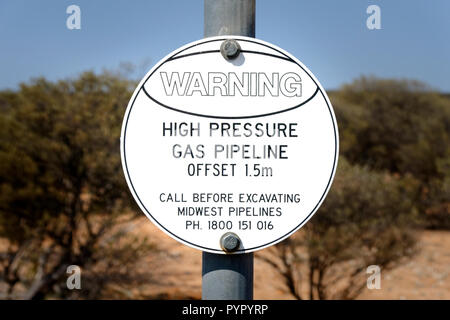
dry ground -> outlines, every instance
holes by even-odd
[[[425,231],[420,234],[419,251],[415,257],[396,268],[390,271],[382,272],[381,290],[365,290],[358,299],[450,299],[450,231]],[[157,257],[151,262],[145,261],[139,266],[147,269],[150,265],[157,282],[152,284],[143,284],[139,290],[139,294],[145,297],[176,299],[183,298],[201,298],[201,252],[183,245],[169,237],[144,218],[137,222],[138,226],[133,231],[147,234],[151,240],[159,246],[161,250]],[[255,290],[254,295],[255,299],[292,299],[291,295],[287,292],[279,275],[270,266],[255,258]]]
[[[144,217],[135,221],[129,230],[133,233],[146,236],[159,247],[159,251],[140,262],[136,269],[152,274],[151,278],[130,290],[121,288],[110,288],[121,293],[119,297],[124,298],[190,299],[199,299],[201,295],[201,252],[181,244],[166,235]],[[450,299],[450,231],[422,231],[419,237],[419,250],[416,256],[393,270],[382,272],[381,290],[365,290],[358,299]],[[274,269],[259,259],[255,259],[255,284],[254,299],[293,299],[286,289],[281,278]],[[0,247],[5,247],[5,241],[0,241]]]

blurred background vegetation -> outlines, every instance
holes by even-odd
[[[142,257],[157,254],[159,248],[145,237],[132,235],[130,222],[141,216],[127,190],[120,163],[119,140],[122,117],[136,83],[118,74],[107,72],[100,74],[85,72],[75,79],[53,82],[41,78],[22,85],[18,91],[0,91],[0,299],[81,298],[140,298],[125,290],[152,280],[152,264],[135,271],[134,266]],[[374,263],[386,270],[415,255],[418,229],[450,229],[450,97],[437,92],[416,81],[379,79],[371,77],[362,77],[330,94],[340,130],[340,158],[335,180],[328,196],[317,214],[302,230],[289,239],[256,256],[280,274],[288,291],[297,299],[355,299],[366,284],[366,267]],[[83,271],[83,290],[67,290],[66,284],[68,265],[79,265]]]

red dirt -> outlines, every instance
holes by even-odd
[[[415,257],[394,269],[382,273],[381,290],[371,290],[365,289],[358,299],[450,299],[450,231],[422,231],[419,238],[419,251]],[[145,233],[161,250],[156,259],[151,265],[157,266],[152,271],[159,283],[143,284],[138,291],[144,297],[150,297],[166,299],[177,299],[188,298],[197,299],[201,297],[201,252],[181,244],[166,235],[146,219],[142,218],[137,223],[138,227],[132,232]],[[254,299],[294,299],[286,290],[280,277],[274,269],[258,259],[255,259],[255,284]],[[143,264],[148,266],[148,262],[143,261]]]

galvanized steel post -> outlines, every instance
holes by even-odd
[[[202,299],[207,300],[253,300],[253,253],[241,254],[214,254],[203,252],[202,257]],[[255,37],[255,0],[204,0],[204,37],[224,35],[238,35],[251,37]],[[225,234],[220,240],[223,249],[228,252],[232,252],[234,247],[238,246],[240,240],[236,235],[230,234]],[[232,42],[230,47],[222,48],[222,53],[226,59],[233,59],[235,49]]]
[[[251,37],[255,37],[255,0],[204,0],[204,37],[207,37],[223,35],[239,35]]]

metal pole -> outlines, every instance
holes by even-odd
[[[239,35],[251,37],[255,37],[255,0],[204,0],[204,37],[207,37],[223,35]]]
[[[202,257],[202,300],[253,300],[253,253],[245,254],[230,254],[222,255],[203,252]],[[204,0],[204,37],[208,37],[222,35],[239,35],[251,37],[255,37],[255,0]]]

